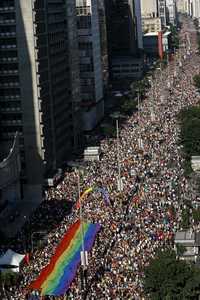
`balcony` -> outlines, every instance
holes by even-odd
[[[1,58],[0,56],[0,62],[6,63],[10,63],[14,62],[14,63],[18,61],[18,58],[16,57],[5,57]]]
[[[15,45],[0,45],[0,49],[3,50],[7,50],[5,51],[10,50],[16,50],[17,48],[17,46]]]
[[[21,112],[21,108],[19,107],[9,107],[3,108],[3,107],[0,109],[1,113],[7,113],[5,114],[10,113],[17,113]]]
[[[6,20],[0,20],[0,25],[12,25],[16,24],[16,20],[14,19],[8,19]]]
[[[20,86],[19,83],[20,82],[6,82],[4,83],[0,83],[0,88],[15,88]]]
[[[22,120],[18,120],[20,119],[16,120],[2,120],[1,123],[3,126],[13,126],[14,124],[14,126],[18,125],[22,125]]]
[[[6,102],[11,101],[21,100],[19,99],[21,98],[20,95],[8,95],[6,96],[0,96],[0,100],[1,102],[6,101]]]
[[[9,75],[17,75],[19,73],[18,70],[0,70],[0,76]]]
[[[0,12],[2,13],[6,12],[4,13],[11,12],[15,11],[15,7],[14,6],[10,6],[8,7],[0,7]]]
[[[0,35],[0,37],[5,37],[6,38],[11,37],[15,37],[16,36],[16,32],[1,32]]]

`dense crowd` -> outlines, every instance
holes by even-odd
[[[179,227],[185,196],[196,203],[200,202],[200,198],[194,194],[184,175],[183,160],[179,143],[180,129],[177,119],[177,115],[183,108],[196,104],[200,101],[200,97],[191,82],[191,76],[200,73],[200,57],[195,53],[196,41],[196,33],[191,31],[190,36],[191,50],[188,45],[179,49],[174,58],[163,70],[157,70],[144,100],[140,102],[139,109],[133,116],[121,122],[120,131],[120,152],[121,174],[123,185],[123,191],[118,193],[117,186],[118,167],[117,162],[117,139],[103,139],[101,143],[102,159],[98,162],[90,162],[84,164],[84,174],[81,178],[81,189],[97,186],[105,187],[109,193],[110,205],[106,206],[98,189],[91,193],[83,202],[83,220],[102,224],[101,229],[96,239],[94,246],[89,254],[89,264],[87,270],[81,278],[79,269],[76,277],[67,293],[66,298],[76,300],[80,299],[101,300],[122,299],[139,300],[144,299],[143,286],[144,267],[148,265],[149,259],[155,255],[156,249],[173,244],[174,233]],[[66,172],[63,180],[58,186],[47,191],[43,203],[30,220],[29,227],[33,227],[35,223],[40,223],[41,229],[46,224],[51,224],[51,229],[48,235],[47,245],[42,250],[34,252],[29,265],[23,267],[21,271],[22,277],[19,285],[11,287],[9,293],[11,299],[20,300],[29,299],[30,295],[26,288],[39,274],[42,268],[47,265],[64,233],[80,215],[74,204],[69,214],[67,203],[74,203],[77,199],[77,171]],[[184,41],[187,28],[192,28],[191,21],[184,21],[180,36]],[[22,251],[20,242],[23,236],[24,230],[18,237],[18,242],[12,245],[15,250]],[[64,199],[66,208],[57,204]]]

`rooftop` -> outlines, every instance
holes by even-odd
[[[158,32],[149,32],[145,34],[144,33],[144,37],[154,36],[158,36]],[[163,36],[165,36],[165,37],[171,34],[171,33],[172,32],[168,31],[164,33],[163,32]]]

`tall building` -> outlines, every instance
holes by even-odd
[[[185,8],[184,5],[184,0],[177,0],[176,5],[177,3],[177,9],[179,13],[184,13]]]
[[[154,31],[154,32],[158,31],[158,30],[155,29],[157,28],[160,26],[159,23],[161,24],[162,29],[167,26],[166,13],[166,0],[151,0],[145,1],[147,0],[141,0],[142,22],[143,20],[143,31],[147,30],[148,31]],[[151,30],[151,28],[156,28],[154,29],[156,30]]]
[[[141,17],[140,0],[105,0],[106,9],[107,31],[108,41],[109,63],[109,68],[112,81],[113,80],[117,80],[123,78],[129,79],[137,78],[137,79],[141,77],[143,72],[143,58],[142,51],[143,47],[141,21]]]
[[[141,0],[134,0],[135,10],[136,26],[137,36],[137,40],[138,48],[142,50],[143,48],[143,41],[142,24],[141,7]]]
[[[176,25],[177,23],[177,10],[176,1],[174,0],[166,0],[166,5],[167,19],[167,23],[169,23],[173,25]]]
[[[192,0],[191,3],[191,15],[192,17],[198,19],[199,21],[200,17],[200,0]]]
[[[103,76],[104,92],[106,92],[108,87],[109,79],[109,75],[108,56],[108,48],[107,33],[106,20],[105,5],[104,0],[98,0],[98,11],[99,19],[100,37],[101,52],[102,68]]]
[[[95,127],[100,121],[104,115],[104,104],[103,81],[102,51],[101,44],[100,26],[99,9],[98,1],[94,0],[76,0],[77,21],[78,35],[79,48],[80,70],[81,93],[81,97],[82,117],[83,122],[82,124],[84,131],[89,131],[95,128]]]
[[[163,28],[166,27],[167,23],[166,16],[166,0],[158,0],[158,14],[161,20],[161,24]]]
[[[3,148],[9,150],[16,131],[19,133],[20,153],[22,164],[23,179],[31,189],[42,185],[44,173],[61,165],[63,161],[67,159],[68,154],[72,152],[79,133],[78,128],[74,126],[74,114],[78,109],[79,92],[72,83],[73,79],[78,77],[76,61],[73,57],[76,53],[76,49],[69,51],[75,37],[74,27],[70,27],[70,21],[68,21],[69,11],[73,11],[73,0],[67,0],[31,0],[0,0],[0,97],[1,127],[0,143]],[[72,102],[76,96],[76,103]]]
[[[162,28],[161,19],[159,15],[159,11],[158,0],[151,0],[147,1],[145,0],[141,0],[141,5],[142,23],[142,29],[144,33],[151,32],[158,32],[162,30]]]
[[[158,0],[151,0],[145,1],[147,0],[141,0],[141,10],[142,18],[157,18],[159,16],[158,7]]]
[[[134,1],[132,0],[108,0],[104,3],[106,3],[107,25],[108,35],[109,51],[111,55],[115,55],[132,54],[136,54],[138,50],[137,38],[137,34]]]

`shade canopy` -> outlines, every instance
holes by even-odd
[[[4,255],[0,257],[0,271],[8,271],[19,272],[19,266],[23,259],[24,259],[25,255],[20,254],[15,252],[10,249],[8,249]]]

